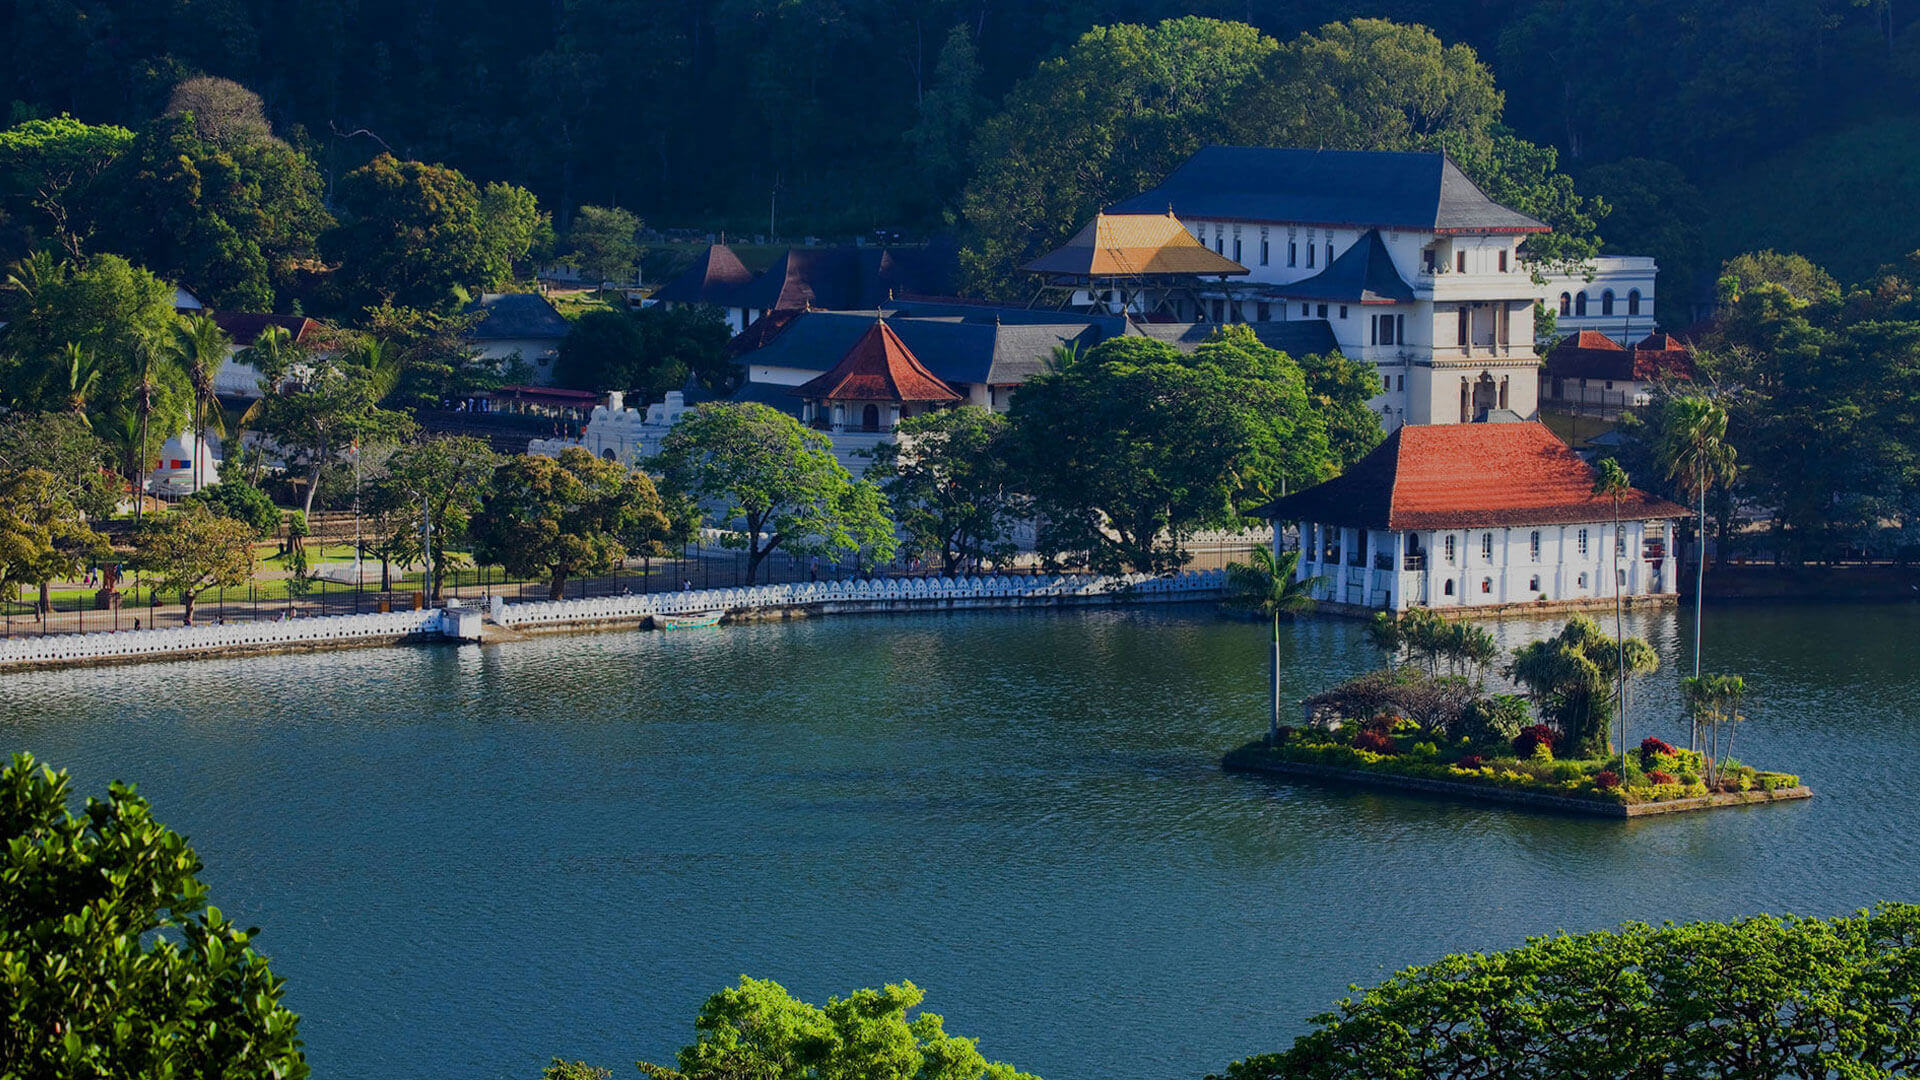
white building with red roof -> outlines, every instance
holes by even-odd
[[[1687,509],[1634,488],[1618,501],[1593,494],[1594,470],[1538,421],[1402,427],[1339,477],[1278,500],[1264,510],[1280,537],[1292,523],[1301,550],[1300,579],[1322,578],[1317,598],[1342,608],[1402,611],[1414,606],[1491,609],[1550,605],[1560,608],[1612,605],[1616,594],[1635,602],[1671,599],[1678,593],[1672,522],[1687,515]]]

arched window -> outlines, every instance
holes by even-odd
[[[1540,591],[1540,578],[1537,574],[1530,577],[1529,586],[1529,591],[1538,594]]]
[[[1583,572],[1578,575],[1577,582],[1577,587],[1582,590],[1587,589],[1587,574]]]
[[[1450,579],[1444,583],[1444,595],[1450,596],[1454,595],[1454,582]]]
[[[617,460],[615,451],[611,448],[604,448],[601,455],[604,460],[611,461]]]
[[[1636,289],[1629,291],[1627,299],[1628,311],[1628,315],[1633,316],[1638,316],[1641,312],[1641,293]]]
[[[1571,314],[1571,309],[1572,299],[1570,293],[1564,292],[1560,295],[1559,308],[1559,315],[1566,316]]]
[[[1603,291],[1601,298],[1601,314],[1604,316],[1610,316],[1614,314],[1615,299],[1615,293],[1610,288]]]
[[[866,404],[862,411],[862,430],[869,432],[875,432],[879,430],[879,410],[876,404]]]
[[[1530,533],[1530,553],[1532,561],[1539,562],[1541,555],[1541,533],[1537,530]]]
[[[1588,313],[1588,299],[1586,294],[1582,291],[1575,296],[1575,308],[1574,313],[1576,317],[1585,317]]]
[[[1481,584],[1481,592],[1484,594],[1491,594],[1491,578],[1483,578]]]

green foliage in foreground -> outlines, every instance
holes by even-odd
[[[105,800],[90,800],[79,818],[70,813],[67,776],[38,768],[30,755],[18,755],[0,775],[0,1009],[0,1077],[137,1078],[193,1077],[214,1080],[305,1077],[309,1074],[297,1033],[298,1017],[279,1004],[283,985],[249,944],[255,931],[239,929],[207,904],[207,888],[196,878],[202,863],[181,836],[153,820],[148,804],[129,787],[114,784]]]
[[[1890,904],[1833,920],[1758,916],[1730,923],[1628,924],[1617,931],[1539,937],[1506,952],[1450,956],[1406,971],[1338,1003],[1288,1050],[1233,1063],[1216,1080],[1330,1080],[1338,1078],[1497,1077],[1520,1080],[1568,1077],[1671,1078],[1880,1078],[1911,1075],[1920,1064],[1920,1026],[1912,1022],[1912,1004],[1920,988],[1920,905]]]
[[[697,1040],[678,1051],[675,1069],[643,1062],[638,1067],[653,1080],[804,1080],[1038,1080],[1006,1063],[987,1062],[972,1039],[946,1034],[941,1016],[925,1012],[908,1017],[926,995],[911,982],[857,991],[818,1007],[796,999],[777,982],[742,977],[739,986],[720,991],[707,1000],[696,1022]],[[583,1065],[555,1060],[555,1066],[577,1070],[556,1074],[569,1080],[590,1076]]]

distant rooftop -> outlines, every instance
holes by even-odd
[[[1100,213],[1060,248],[1024,265],[1023,271],[1086,278],[1175,275],[1243,275],[1250,272],[1245,267],[1203,246],[1170,212],[1153,213]]]
[[[567,335],[570,325],[544,296],[533,293],[487,293],[467,306],[466,310],[483,312],[483,317],[466,335],[473,340],[561,339]]]
[[[1211,146],[1197,152],[1156,187],[1110,208],[1113,213],[1150,214],[1171,211],[1184,219],[1213,219],[1423,232],[1545,232],[1549,226],[1534,218],[1494,202],[1444,154],[1432,152],[1357,151]]]

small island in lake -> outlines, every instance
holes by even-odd
[[[1301,727],[1273,724],[1266,738],[1234,750],[1222,761],[1226,769],[1300,775],[1611,817],[1632,817],[1811,797],[1797,775],[1756,769],[1731,757],[1733,737],[1742,721],[1746,684],[1739,676],[1705,675],[1681,680],[1696,748],[1680,748],[1649,737],[1624,754],[1617,686],[1652,671],[1658,662],[1644,641],[1609,639],[1587,616],[1574,616],[1558,635],[1517,648],[1503,671],[1527,694],[1487,694],[1480,674],[1500,653],[1487,631],[1418,608],[1398,617],[1384,612],[1369,628],[1370,637],[1388,652],[1391,668],[1361,675],[1305,701]]]

